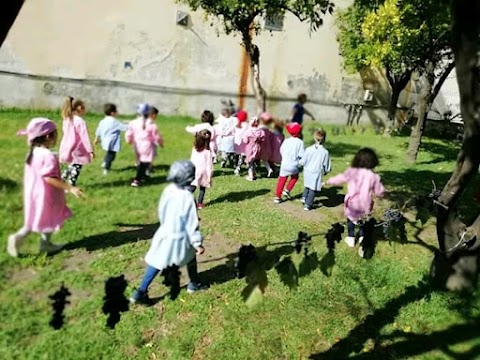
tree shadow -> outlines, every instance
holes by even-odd
[[[118,226],[125,229],[125,231],[121,230],[107,232],[107,233],[90,236],[82,239],[78,241],[67,244],[64,248],[66,250],[71,250],[83,248],[87,251],[94,251],[102,249],[120,246],[128,243],[151,239],[158,228],[160,224],[156,223],[157,224],[144,224],[140,225],[128,224],[115,224]]]
[[[326,147],[330,154],[331,158],[348,156],[350,155],[353,159],[354,154],[360,149],[362,148],[362,146],[339,142],[335,142],[331,143],[328,143]]]
[[[260,189],[256,190],[253,190],[233,192],[228,193],[213,200],[209,203],[209,206],[214,204],[228,202],[233,203],[237,202],[241,202],[245,200],[251,199],[255,197],[264,195],[270,192],[270,189]]]
[[[4,178],[0,178],[0,190],[5,191],[12,191],[17,189],[18,187],[18,183],[10,179]]]
[[[451,162],[456,160],[460,149],[460,145],[454,148],[450,143],[426,142],[422,142],[420,151],[425,151],[435,155],[435,158],[433,160],[422,162],[418,162],[418,164],[434,164],[440,162]]]
[[[115,180],[115,181],[95,183],[88,186],[90,186],[96,188],[105,188],[122,187],[126,186],[130,187],[130,184],[133,179],[133,178],[130,180]],[[165,174],[160,176],[153,176],[143,182],[139,188],[149,187],[166,183],[166,178]]]
[[[329,208],[334,207],[336,207],[344,203],[344,194],[340,194],[338,193],[340,189],[341,188],[335,187],[327,187],[322,189],[319,196],[321,200],[320,200],[322,205]],[[323,197],[327,197],[324,200]]]

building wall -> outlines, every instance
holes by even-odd
[[[69,95],[86,100],[91,109],[99,110],[106,101],[115,102],[122,113],[133,113],[136,103],[147,102],[154,104],[165,114],[186,114],[196,116],[205,108],[217,111],[221,108],[220,99],[229,98],[238,103],[242,85],[248,90],[245,106],[251,113],[254,107],[244,54],[239,37],[224,34],[216,21],[206,20],[203,11],[192,12],[188,7],[177,4],[172,0],[48,0],[27,0],[0,51],[0,106],[56,108],[60,106],[64,96]],[[333,17],[326,15],[324,26],[314,33],[309,33],[308,25],[300,22],[293,16],[285,16],[284,31],[276,32],[263,31],[255,40],[261,51],[261,78],[269,96],[268,109],[280,117],[288,117],[296,94],[306,92],[311,100],[308,108],[318,119],[330,122],[346,122],[346,112],[341,103],[362,103],[364,86],[361,76],[346,76],[342,71]],[[388,95],[382,94],[389,90],[382,77],[375,77],[378,91],[374,104],[380,105]],[[189,25],[185,27],[177,25],[175,20],[178,9],[189,13]],[[384,119],[384,110],[369,110],[363,119]],[[335,1],[338,9],[350,4],[351,0]],[[30,74],[22,76],[13,73]]]

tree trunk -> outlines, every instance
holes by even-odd
[[[407,162],[415,164],[421,143],[425,122],[433,101],[432,97],[434,81],[434,69],[433,64],[429,64],[425,72],[426,82],[425,86],[423,86],[418,99],[419,107],[417,123],[415,125],[412,129],[410,137],[409,146],[407,152]]]
[[[2,3],[0,14],[0,46],[2,45],[6,37],[18,14],[25,0],[7,0]]]
[[[250,64],[252,85],[253,90],[257,105],[257,115],[265,111],[266,111],[266,93],[264,89],[261,84],[260,75],[260,52],[258,46],[252,42],[252,37],[250,29],[249,31],[242,31],[243,43],[246,49]]]
[[[392,90],[390,103],[388,111],[388,116],[389,122],[394,128],[396,123],[396,118],[397,106],[400,94],[403,89],[402,89],[396,84],[395,83],[393,87],[392,85]]]
[[[436,255],[432,264],[432,277],[437,284],[448,289],[459,291],[469,290],[477,285],[479,263],[480,215],[469,228],[459,219],[456,212],[459,199],[473,178],[477,174],[480,161],[480,44],[478,40],[480,33],[480,5],[479,1],[461,0],[454,0],[452,4],[453,21],[452,34],[452,45],[454,52],[460,96],[461,111],[464,123],[464,140],[457,161],[456,167],[451,177],[443,189],[438,201],[442,205],[437,205],[437,233],[440,251]]]
[[[410,81],[412,71],[408,70],[402,74],[398,75],[394,74],[387,66],[386,71],[386,76],[392,90],[391,95],[390,103],[388,113],[388,120],[389,118],[388,128],[393,128],[397,126],[396,119],[396,115],[398,102],[400,94]]]

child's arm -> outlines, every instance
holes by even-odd
[[[78,188],[67,183],[57,178],[51,177],[44,177],[46,183],[54,187],[68,192],[73,194],[74,196],[78,198],[82,196],[83,196],[83,192]]]
[[[125,139],[128,144],[133,144],[134,138],[133,129],[129,125],[128,128],[125,133]]]
[[[374,186],[374,194],[378,197],[383,197],[385,194],[385,189],[382,183],[381,182],[380,178],[377,174],[375,177]]]
[[[197,254],[201,254],[204,252],[203,243],[203,238],[201,234],[199,229],[199,225],[198,216],[195,203],[193,197],[189,194],[190,197],[188,207],[186,221],[186,231],[187,231],[190,243],[197,251]]]
[[[315,120],[314,116],[305,108],[304,109],[304,114],[308,115],[312,120]]]
[[[328,151],[324,160],[323,167],[323,171],[324,175],[325,175],[331,172],[331,161]]]
[[[343,184],[347,182],[348,180],[347,169],[347,171],[331,178],[324,183],[325,185],[329,185],[338,186]]]
[[[195,126],[187,126],[185,129],[187,132],[193,135],[195,135],[197,131],[196,130]]]
[[[85,122],[86,121],[82,121],[80,122],[79,123],[79,135],[82,143],[92,159],[95,157],[95,156],[90,140],[87,128]]]

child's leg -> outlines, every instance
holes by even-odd
[[[299,174],[295,174],[290,176],[290,179],[287,185],[286,190],[289,192],[291,192],[293,189],[299,178]]]
[[[55,244],[51,243],[50,238],[51,240],[52,233],[41,233],[40,236],[40,252],[51,254],[55,253],[61,250],[64,246],[63,244]]]
[[[238,155],[237,163],[235,171],[235,175],[239,175],[241,170],[241,166],[242,166],[244,161],[244,157],[240,154],[241,155]]]
[[[276,192],[275,194],[276,198],[281,198],[283,190],[285,186],[286,180],[287,182],[287,177],[285,176],[279,176],[277,185]]]
[[[228,158],[228,155],[226,151],[222,151],[221,154],[222,157],[221,166],[223,168],[226,166]]]
[[[136,182],[139,182],[145,179],[146,175],[146,170],[148,169],[149,163],[144,162],[140,162],[140,163],[137,168],[137,173],[135,179]]]
[[[62,177],[63,180],[73,186],[76,186],[76,184],[82,168],[82,165],[78,164],[70,164],[63,174]]]
[[[315,191],[311,189],[308,189],[308,192],[306,197],[305,198],[305,206],[311,209],[313,207],[315,196]]]
[[[30,233],[30,232],[27,228],[23,227],[21,229],[14,234],[10,235],[8,238],[7,247],[7,251],[10,256],[14,257],[18,257],[18,249],[21,245],[23,241]]]
[[[193,283],[197,284],[201,282],[199,277],[198,272],[196,257],[194,257],[187,265],[187,272],[191,283]]]
[[[251,161],[249,164],[248,175],[247,179],[250,180],[254,180],[256,175],[256,165],[255,161]]]
[[[108,150],[105,155],[104,162],[104,169],[108,171],[109,170],[111,169],[111,166],[116,156],[116,152],[109,150]]]
[[[349,219],[347,219],[347,226],[348,236],[351,237],[355,237],[355,224]]]
[[[198,205],[199,204],[203,204],[204,200],[204,197],[206,192],[206,188],[202,186],[200,186],[199,189]]]
[[[151,266],[147,266],[144,276],[142,280],[141,284],[138,289],[140,292],[147,293],[150,285],[160,271],[160,270],[157,269]]]
[[[272,175],[273,171],[271,166],[269,162],[265,160],[263,162],[264,165],[267,170],[267,177],[270,177]]]

